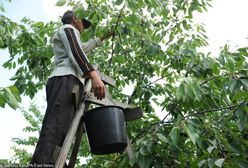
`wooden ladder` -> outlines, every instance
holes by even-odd
[[[91,91],[92,86],[91,84],[91,80],[87,79],[84,86],[83,97],[81,99],[79,91],[79,86],[74,87],[72,92],[74,105],[77,110],[74,117],[63,144],[62,147],[56,146],[52,156],[52,160],[55,164],[55,168],[62,168],[66,167],[69,168],[73,168],[75,165],[79,149],[82,136],[84,131],[84,126],[83,119],[84,112],[88,110],[90,103],[99,105],[104,106],[113,105],[122,107],[124,110],[125,121],[127,122],[135,120],[141,118],[143,115],[141,109],[134,106],[119,102],[113,99],[107,90],[106,98],[102,100],[97,100],[93,93]],[[98,71],[98,66],[94,66],[101,78],[104,83],[114,87],[116,82],[111,78],[105,75]],[[127,137],[127,144],[126,151],[130,160],[133,156],[133,151],[128,136]],[[66,158],[74,141],[73,149],[69,161],[68,165],[66,165]]]

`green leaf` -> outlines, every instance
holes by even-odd
[[[6,100],[8,104],[11,108],[15,109],[19,107],[18,102],[18,100],[16,99],[14,94],[12,93],[10,88],[4,88],[4,95],[6,98]]]
[[[189,136],[193,143],[195,145],[199,138],[199,136],[195,129],[192,125],[184,125],[184,128],[188,136]]]
[[[248,79],[241,79],[241,83],[242,82],[244,87],[245,87],[246,90],[248,90]]]
[[[128,3],[129,8],[134,9],[134,10],[137,9],[136,1],[129,0]]]
[[[64,6],[66,2],[66,0],[58,0],[56,4],[56,6]]]
[[[5,107],[6,101],[3,91],[0,90],[0,107],[4,107],[3,108]]]
[[[123,159],[122,160],[118,166],[118,168],[126,168],[127,167],[128,159],[126,157]]]
[[[210,155],[214,148],[215,150],[215,147],[211,146],[209,146],[207,149],[207,150]]]
[[[236,164],[241,168],[247,168],[248,166],[248,161],[246,160],[238,160],[240,161],[236,161]]]
[[[191,118],[193,119],[189,119],[188,122],[190,124],[196,128],[198,128],[202,126],[202,124],[199,120],[198,118]]]
[[[239,144],[232,142],[234,143],[228,143],[228,148],[234,153],[239,156],[243,154],[243,151],[242,146],[239,145]]]
[[[205,160],[201,160],[201,161],[197,163],[198,167],[201,167],[205,165],[203,164],[205,164],[207,160],[203,159]]]
[[[208,164],[209,168],[213,168],[216,160],[215,158],[209,158],[208,160]]]
[[[138,154],[136,152],[133,158],[132,156],[130,160],[129,158],[129,164],[132,168],[134,166],[137,161],[138,157]]]
[[[235,97],[234,95],[231,100],[236,101],[240,102],[238,101],[248,100],[248,91],[242,91],[238,92],[236,95],[235,93]]]
[[[246,105],[246,102],[244,102],[240,104],[237,108],[235,112],[236,117],[237,115],[238,121],[238,126],[240,130],[241,131],[245,130],[244,129],[247,125],[248,117],[248,113],[245,109]]]
[[[225,58],[223,54],[221,54],[218,59],[220,63],[220,64],[224,65],[226,63]]]
[[[149,154],[149,152],[146,147],[147,146],[141,146],[140,150],[139,151],[141,155],[145,156]]]
[[[13,85],[9,87],[9,88],[11,92],[15,97],[18,102],[22,101],[21,100],[20,94],[18,88],[17,90],[16,86]]]
[[[172,144],[176,146],[178,144],[179,136],[180,135],[179,132],[179,128],[177,127],[173,127],[169,135],[172,141]]]
[[[149,168],[151,163],[152,163],[152,158],[150,157],[141,156],[141,158],[140,156],[138,161],[140,168]]]
[[[236,79],[232,79],[231,83],[229,87],[230,92],[233,92],[236,88],[237,80]]]
[[[174,38],[174,36],[173,31],[169,36],[169,42],[171,42]]]
[[[75,10],[74,8],[75,15],[79,18],[87,18],[89,14],[89,10],[86,10],[82,7],[84,6],[79,5],[81,6],[78,6]]]
[[[228,57],[227,61],[228,59],[227,65],[228,69],[230,72],[234,72],[236,67],[235,66],[235,60],[233,58],[229,57]]]
[[[224,163],[225,158],[219,158],[221,159],[217,159],[215,162],[215,165],[218,167],[222,167],[223,161]]]
[[[164,135],[160,133],[156,133],[157,137],[162,141],[166,143],[169,143],[169,141]]]
[[[185,87],[185,92],[188,96],[190,98],[193,100],[195,99],[195,95],[193,90],[192,89],[192,84],[190,83],[191,84],[187,84]],[[189,100],[188,99],[188,101],[189,101]]]
[[[185,96],[185,92],[184,85],[181,83],[177,89],[176,92],[176,96],[177,100],[179,100]]]
[[[121,5],[123,1],[124,0],[116,0],[115,3],[115,5]]]
[[[1,37],[0,39],[0,48],[4,48],[4,43]]]

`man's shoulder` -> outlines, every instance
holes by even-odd
[[[69,29],[73,30],[75,34],[80,35],[79,31],[72,25],[70,24],[67,24],[60,26],[57,31],[59,33],[61,33],[65,31],[65,29]]]
[[[60,26],[58,30],[62,30],[66,28],[70,28],[74,30],[76,29],[73,25],[69,24],[65,24],[61,26]]]

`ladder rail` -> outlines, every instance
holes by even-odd
[[[77,111],[75,116],[72,122],[72,124],[65,139],[62,147],[56,162],[55,167],[56,168],[63,168],[67,157],[67,155],[69,151],[75,136],[77,129],[85,108],[85,104],[83,103],[82,102],[81,106],[78,111]]]
[[[76,139],[75,139],[72,151],[69,162],[68,167],[69,168],[74,168],[74,167],[76,163],[77,156],[80,146],[81,141],[84,131],[85,127],[84,129],[84,122],[82,117],[78,127],[76,135]],[[89,107],[89,103],[86,103],[85,110],[83,111],[87,111]]]
[[[80,105],[80,107],[76,112],[71,125],[69,129],[63,144],[57,159],[55,164],[55,168],[63,168],[65,164],[67,156],[69,152],[71,146],[75,137],[78,127],[85,110],[85,102],[84,100]],[[86,83],[84,89],[84,94],[90,91],[92,87],[91,81],[89,78]],[[85,98],[83,99],[85,100]]]

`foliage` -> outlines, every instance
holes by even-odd
[[[0,90],[0,107],[5,107],[6,102],[11,108],[16,109],[18,106],[19,108],[18,102],[22,101],[21,100],[20,93],[19,95],[19,90],[13,85],[8,87],[2,88]]]
[[[0,49],[8,49],[10,57],[10,59],[3,64],[3,68],[13,69],[17,69],[16,73],[10,80],[16,81],[14,85],[18,88],[21,95],[23,93],[33,98],[36,92],[43,87],[52,67],[51,59],[53,55],[51,44],[49,41],[53,33],[56,26],[54,22],[47,23],[30,21],[32,20],[25,18],[22,19],[21,24],[17,24],[1,14],[0,19],[1,26],[0,33]]]
[[[8,165],[8,160],[6,159],[0,159],[0,163],[1,167],[3,165]]]
[[[27,126],[22,130],[30,135],[26,138],[12,138],[12,142],[13,141],[15,145],[12,148],[15,154],[14,155],[9,161],[10,165],[12,163],[18,163],[21,165],[28,165],[30,161],[32,154],[33,153],[28,152],[27,148],[34,148],[38,140],[39,131],[40,131],[43,118],[43,116],[36,105],[33,102],[27,110],[23,109],[21,110],[24,117],[28,123],[28,126]]]
[[[5,12],[5,8],[4,7],[3,2],[0,2],[0,12]],[[4,1],[10,2],[13,0],[6,0]]]
[[[86,143],[81,146],[79,156],[88,157],[87,165],[77,165],[81,167],[142,167],[242,167],[248,167],[248,129],[247,125],[248,113],[247,107],[248,93],[248,66],[247,62],[248,48],[241,48],[231,52],[226,44],[219,55],[214,57],[210,54],[200,53],[199,49],[207,45],[207,39],[203,26],[192,22],[194,13],[206,11],[211,0],[173,0],[169,1],[155,0],[122,0],[110,1],[106,0],[96,1],[88,0],[82,5],[80,1],[72,0],[58,0],[57,6],[69,5],[74,7],[77,14],[81,17],[88,17],[93,24],[91,29],[84,32],[81,38],[85,41],[94,36],[101,36],[108,30],[115,30],[117,35],[101,47],[88,55],[91,62],[99,63],[102,72],[114,78],[117,82],[117,87],[110,90],[114,98],[139,106],[144,110],[144,116],[142,120],[132,122],[127,124],[127,129],[136,155],[130,161],[125,153],[102,156],[91,156]],[[1,22],[5,23],[0,33],[0,48],[8,48],[11,58],[3,66],[10,69],[19,68],[13,78],[18,91],[32,97],[43,86],[51,70],[52,50],[49,40],[54,30],[59,24],[50,22],[46,23],[30,21],[26,18],[22,20],[23,25],[15,23],[1,15]],[[152,105],[154,103],[161,108],[165,117],[161,120],[156,116],[156,112]],[[134,89],[130,96],[119,93],[128,85],[134,85]],[[33,139],[20,142],[34,143]]]

